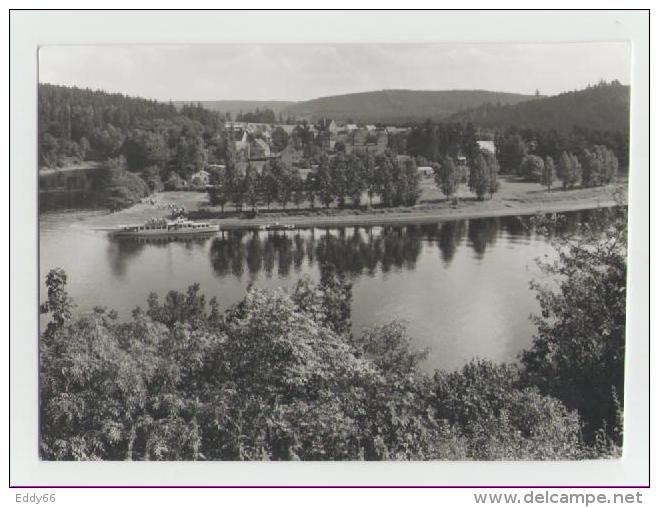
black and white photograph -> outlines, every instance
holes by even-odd
[[[630,154],[630,45],[624,42],[513,44],[282,44],[41,46],[38,53],[38,132],[40,324],[39,349],[39,451],[41,460],[231,461],[278,460],[584,460],[620,458],[623,448],[627,247],[627,188]]]
[[[406,497],[401,487],[470,503],[566,503],[553,495],[568,494],[569,503],[639,503],[650,482],[650,305],[649,12],[604,10],[268,10],[120,9],[16,10],[10,11],[9,176],[9,478],[18,502],[67,504],[78,487],[91,503],[102,488],[115,488],[131,506],[146,489],[167,488],[165,505],[195,501],[179,489],[211,487],[223,503],[241,503],[233,489],[252,489],[255,501],[270,502],[259,488],[334,488],[338,490],[387,488],[385,505],[429,501],[429,496]],[[318,501],[318,507],[349,501],[338,494]],[[600,496],[573,501],[569,488]],[[602,488],[627,488],[624,502]],[[315,502],[314,491],[300,492],[299,500]],[[516,496],[497,498],[496,487]]]

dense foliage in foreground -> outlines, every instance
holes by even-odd
[[[396,322],[374,328],[354,337],[350,331],[351,287],[327,267],[318,285],[302,279],[293,291],[250,289],[240,303],[221,313],[215,300],[206,301],[195,284],[184,293],[171,291],[162,302],[154,293],[149,297],[146,309],[136,309],[128,322],[121,322],[115,312],[100,308],[89,314],[73,317],[73,304],[66,292],[66,274],[60,269],[49,271],[47,300],[41,308],[52,317],[41,338],[40,395],[41,456],[49,460],[186,460],[579,459],[618,454],[621,437],[622,368],[624,355],[624,320],[626,239],[624,216],[597,238],[584,234],[579,242],[566,244],[558,264],[549,268],[565,279],[558,292],[540,291],[543,316],[538,318],[539,331],[531,350],[524,355],[521,367],[474,360],[458,372],[426,374],[418,367],[426,354],[411,349],[405,328]]]

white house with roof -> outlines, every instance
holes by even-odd
[[[297,126],[296,124],[281,124],[277,126],[280,127],[290,136],[293,132]]]
[[[405,134],[408,132],[408,129],[404,127],[388,126],[384,129],[388,135],[392,135]]]
[[[478,140],[477,142],[479,146],[480,150],[489,152],[493,154],[496,154],[496,149],[494,141],[490,140]]]

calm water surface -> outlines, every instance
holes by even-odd
[[[543,277],[535,262],[538,257],[555,257],[555,251],[546,238],[534,232],[527,217],[508,217],[401,226],[316,229],[282,232],[224,231],[214,237],[184,242],[148,242],[110,240],[104,232],[91,230],[83,220],[95,212],[48,212],[41,215],[40,233],[42,296],[45,290],[43,280],[49,268],[62,267],[69,276],[69,290],[79,311],[88,311],[99,304],[115,309],[126,319],[137,305],[144,306],[150,291],[162,296],[170,289],[182,290],[197,281],[206,295],[217,297],[223,308],[240,301],[249,283],[257,287],[292,287],[304,275],[318,281],[320,266],[326,262],[332,263],[353,282],[353,320],[355,333],[365,326],[398,319],[405,320],[415,346],[431,349],[426,367],[453,370],[476,356],[501,361],[513,361],[521,350],[530,345],[534,328],[528,317],[539,310],[534,291],[529,290],[529,281]],[[566,213],[568,229],[588,217],[588,212]]]

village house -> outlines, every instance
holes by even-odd
[[[241,139],[234,142],[235,151],[239,158],[243,158],[247,160],[264,160],[271,157],[271,152],[269,144],[263,138],[254,138],[248,135],[247,131],[245,131]]]
[[[208,172],[212,172],[214,170],[224,170],[226,167],[226,165],[222,164],[209,164],[205,167]]]
[[[430,178],[430,177],[434,176],[434,171],[432,167],[430,166],[418,166],[417,169],[419,174],[426,178]]]
[[[486,151],[493,154],[496,154],[496,150],[494,141],[490,140],[478,140],[477,142],[479,147],[481,151]]]
[[[270,158],[271,154],[270,147],[266,141],[257,137],[256,139],[249,143],[249,150],[247,156],[248,160],[262,160]]]
[[[459,156],[457,157],[456,158],[456,166],[460,168],[468,168],[467,158],[464,156]]]
[[[408,133],[409,129],[404,127],[388,126],[383,130],[385,131],[387,135],[405,135]]]
[[[276,155],[281,161],[289,166],[292,166],[297,164],[302,160],[303,156],[302,152],[294,147],[292,143],[289,143],[286,148]]]
[[[297,126],[296,124],[281,124],[277,126],[281,128],[290,136],[292,135],[294,131]]]
[[[243,130],[241,135],[239,139],[234,141],[234,149],[237,155],[242,155],[247,156],[248,146],[249,146],[248,137],[248,133]]]
[[[190,185],[195,188],[205,188],[209,183],[209,172],[203,169],[193,173],[190,177]]]
[[[318,122],[318,130],[328,132],[332,136],[336,136],[339,130],[337,123],[333,120],[323,119]]]

